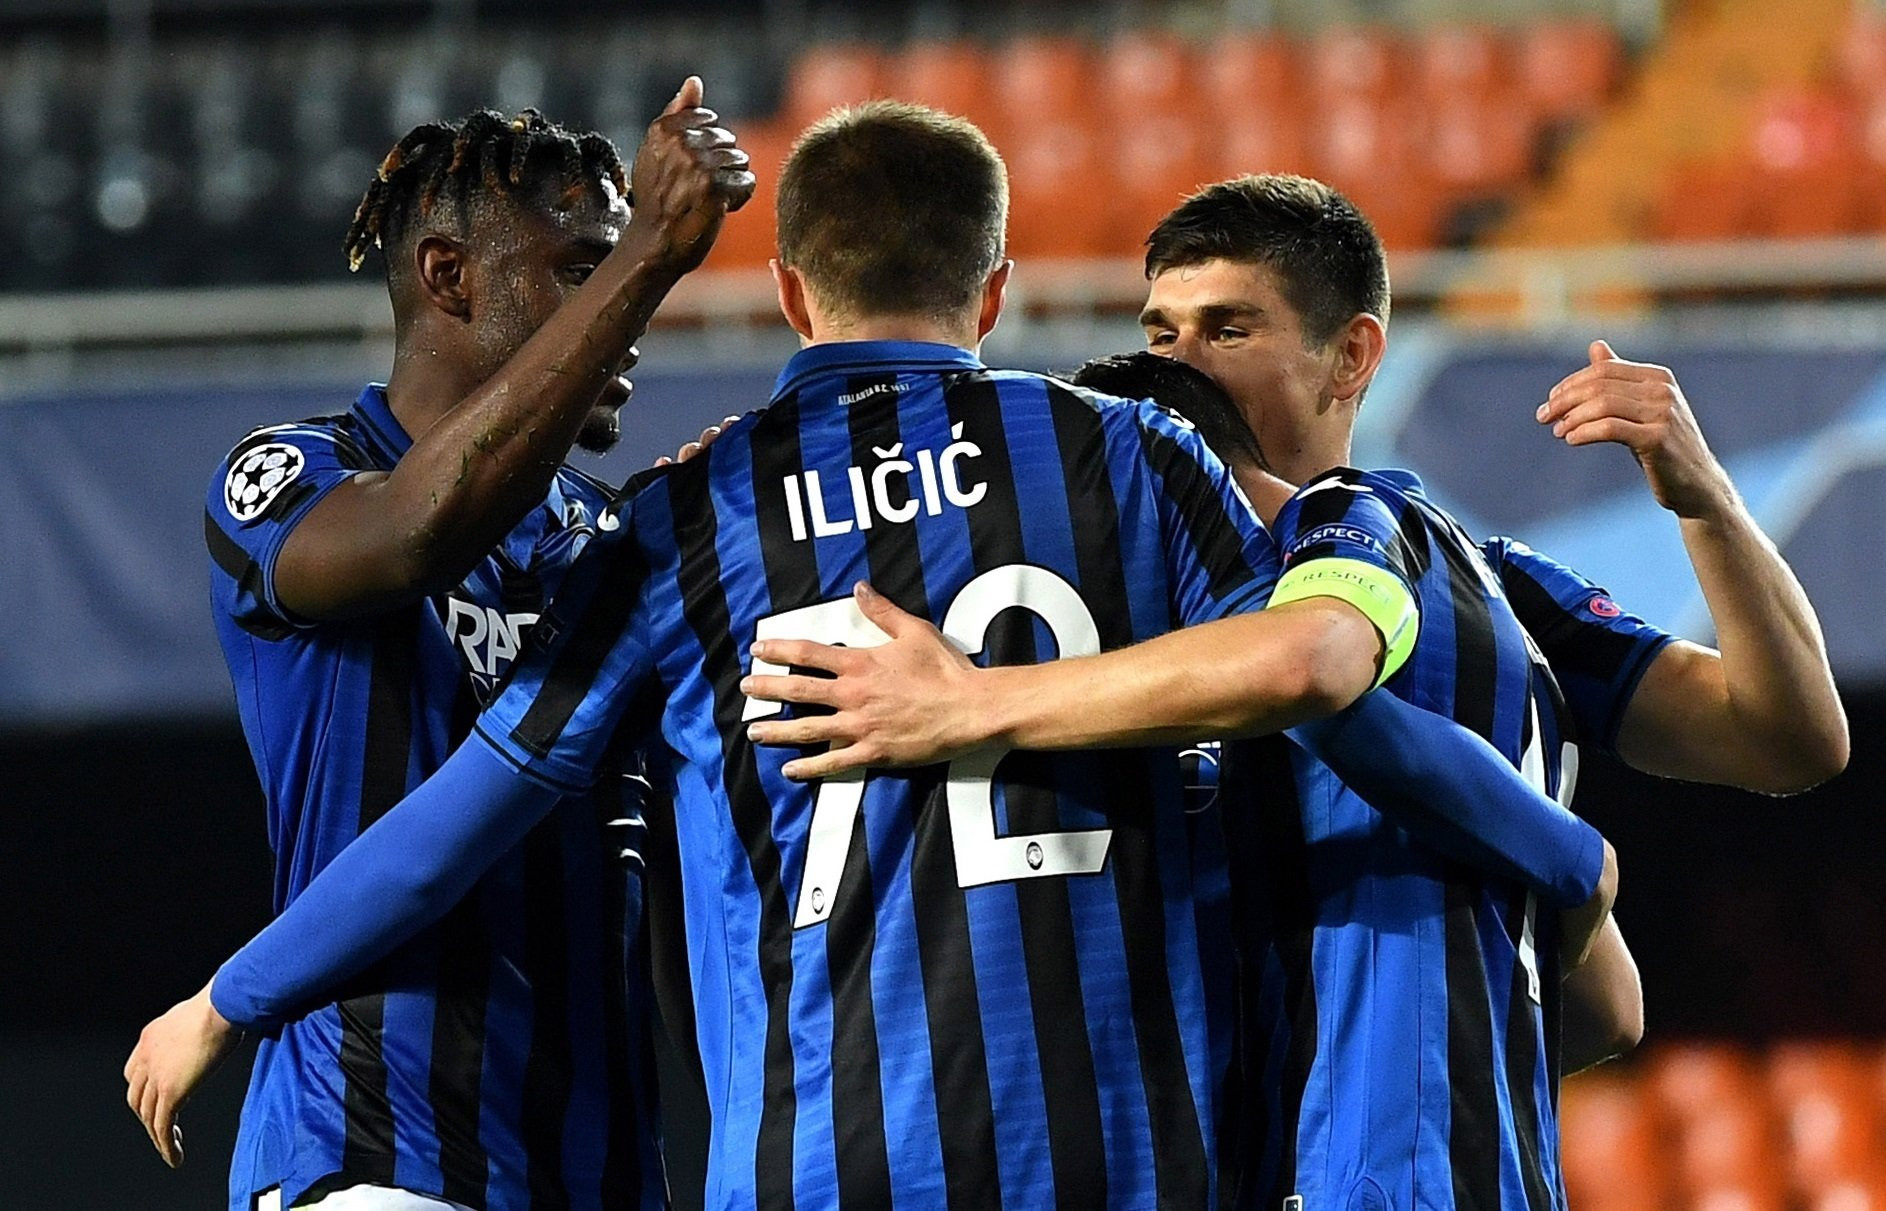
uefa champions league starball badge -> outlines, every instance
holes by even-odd
[[[268,443],[248,451],[234,462],[225,480],[224,493],[226,507],[233,518],[240,522],[250,521],[265,511],[287,485],[296,479],[305,468],[305,457],[297,447],[281,443]]]

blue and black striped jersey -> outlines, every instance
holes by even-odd
[[[230,1207],[247,1211],[260,1191],[280,1185],[285,1206],[307,1193],[365,1182],[394,1185],[479,1209],[665,1206],[645,1064],[638,797],[618,778],[591,797],[569,801],[500,862],[453,912],[394,953],[336,999],[270,1031],[258,1050],[231,1171]],[[279,911],[346,845],[436,768],[462,739],[609,500],[609,489],[571,469],[559,473],[547,497],[456,590],[370,619],[315,626],[295,617],[275,598],[274,564],[290,532],[327,492],[358,473],[390,470],[411,444],[378,387],[368,387],[346,414],[260,430],[239,443],[211,481],[206,519],[215,621],[266,800]]]
[[[730,428],[701,456],[632,484],[566,582],[507,688],[477,725],[487,745],[535,779],[580,789],[620,729],[655,729],[672,773],[698,1036],[712,1113],[708,1207],[1201,1207],[1213,1200],[1210,1065],[1179,758],[1175,749],[1073,754],[980,753],[945,766],[796,785],[779,772],[791,752],[751,745],[744,723],[778,709],[740,694],[755,638],[792,636],[853,645],[883,641],[850,596],[862,577],[987,661],[1013,664],[1120,647],[1186,624],[1262,607],[1276,576],[1275,550],[1224,471],[1186,426],[1152,407],[1101,398],[1038,375],[988,370],[964,350],[923,343],[814,345],[787,364],[771,407]]]
[[[1220,800],[1232,870],[1235,931],[1241,947],[1238,1049],[1223,1125],[1227,1178],[1242,1207],[1422,1207],[1562,1211],[1556,1118],[1558,1025],[1556,917],[1538,916],[1526,887],[1448,859],[1381,815],[1300,748],[1269,738],[1228,747]],[[1318,558],[1356,559],[1390,570],[1413,588],[1420,613],[1419,642],[1384,690],[1481,734],[1546,793],[1569,802],[1580,740],[1607,744],[1637,678],[1668,637],[1604,603],[1595,610],[1537,558],[1512,543],[1475,544],[1407,473],[1338,471],[1308,483],[1279,516],[1275,528],[1288,568]],[[1570,706],[1553,675],[1563,659],[1580,699]]]

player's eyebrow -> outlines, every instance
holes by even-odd
[[[1147,307],[1139,314],[1138,321],[1141,327],[1166,327],[1170,325],[1165,313],[1162,309],[1154,307]]]
[[[1207,304],[1197,308],[1196,314],[1200,323],[1209,325],[1239,319],[1261,320],[1266,314],[1262,307],[1254,303],[1243,301]],[[1139,324],[1144,328],[1176,326],[1164,310],[1157,307],[1148,307],[1139,314]]]

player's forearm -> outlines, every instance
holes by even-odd
[[[1641,1042],[1645,1028],[1644,1002],[1640,974],[1614,919],[1606,921],[1587,961],[1567,976],[1562,985],[1562,1070],[1568,1075],[1629,1052]]]
[[[381,486],[387,520],[404,538],[406,565],[422,592],[455,585],[542,499],[606,385],[624,364],[656,308],[681,275],[659,263],[657,238],[631,224],[620,245],[598,266],[593,276],[487,381],[416,440]]]
[[[1379,634],[1357,609],[1326,597],[1178,630],[1126,649],[1095,656],[984,671],[968,709],[985,731],[980,739],[1022,749],[1067,749],[1183,743],[1205,736],[1234,738],[1278,731],[1339,711],[1366,691],[1375,679],[1381,646]]]
[[[1849,745],[1846,719],[1834,685],[1817,616],[1794,574],[1739,500],[1732,497],[1705,515],[1681,519],[1682,534],[1717,631],[1720,660],[1684,647],[1668,649],[1652,667],[1626,717],[1618,744],[1627,761],[1652,772],[1731,784],[1774,794],[1801,790],[1830,778],[1846,766]]]
[[[210,988],[213,1005],[228,1021],[243,1027],[272,1026],[305,1013],[334,997],[337,988],[441,916],[466,895],[483,873],[558,802],[558,793],[522,777],[476,738],[461,746],[437,772],[338,854],[282,913],[219,970]]]
[[[1604,841],[1595,829],[1535,787],[1486,740],[1444,717],[1421,709],[1384,691],[1370,694],[1341,714],[1301,726],[1291,734],[1367,802],[1430,847],[1489,874],[1526,883],[1556,908],[1585,904],[1596,889],[1604,861]]]

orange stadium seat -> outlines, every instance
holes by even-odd
[[[928,105],[970,119],[987,130],[1000,108],[994,97],[994,84],[987,55],[977,44],[965,40],[953,41],[922,41],[910,44],[884,64],[884,90],[891,96]]]
[[[1435,180],[1447,190],[1461,196],[1490,195],[1522,183],[1531,175],[1534,134],[1533,125],[1524,107],[1507,94],[1465,95],[1435,103],[1428,113],[1428,157]]]
[[[1859,17],[1849,27],[1839,52],[1839,73],[1841,81],[1852,91],[1867,97],[1886,96],[1886,22],[1877,17]]]
[[[1359,188],[1377,178],[1402,179],[1424,165],[1422,116],[1418,108],[1395,100],[1380,100],[1354,94],[1333,99],[1313,115],[1309,130],[1311,154],[1317,174],[1345,186]]]
[[[1216,180],[1246,173],[1267,172],[1313,173],[1308,131],[1301,111],[1294,102],[1254,108],[1234,121],[1207,124],[1200,162],[1207,179]]]
[[[1598,20],[1535,23],[1520,33],[1516,63],[1519,82],[1533,109],[1543,118],[1554,122],[1587,118],[1599,111],[1615,86],[1622,70],[1622,51],[1617,32]]]
[[[1757,225],[1756,201],[1750,187],[1753,172],[1743,165],[1687,164],[1670,175],[1660,195],[1653,221],[1653,234],[1660,239],[1679,241],[1721,241],[1749,235]]]
[[[1463,98],[1486,98],[1506,85],[1511,54],[1501,35],[1496,31],[1477,25],[1458,25],[1437,28],[1419,40],[1415,47],[1417,88],[1429,104],[1456,102]]]
[[[1847,1180],[1834,1183],[1808,1198],[1802,1205],[1805,1211],[1886,1211],[1886,1177],[1872,1176],[1866,1178]]]
[[[875,48],[859,45],[815,44],[799,55],[790,68],[785,87],[782,108],[785,117],[800,128],[838,106],[852,104],[878,96],[882,74],[882,55]]]
[[[1746,1050],[1735,1044],[1701,1041],[1666,1045],[1654,1053],[1645,1079],[1655,1105],[1668,1117],[1679,1124],[1714,1106],[1750,1100],[1759,1096],[1758,1074]]]
[[[1608,1074],[1596,1073],[1567,1081],[1561,1093],[1561,1127],[1563,1170],[1571,1206],[1603,1207],[1610,1211],[1659,1211],[1668,1206],[1655,1120],[1634,1081]]]
[[[1157,32],[1117,35],[1101,49],[1094,82],[1088,86],[1115,122],[1131,122],[1153,116],[1202,113],[1204,109],[1192,68],[1190,47],[1184,40]]]
[[[1755,209],[1757,233],[1778,238],[1809,238],[1838,236],[1868,230],[1872,225],[1872,204],[1858,170],[1849,162],[1798,171],[1764,173]]]
[[[1010,40],[995,52],[992,83],[1002,110],[1000,129],[989,132],[997,138],[1038,122],[1077,122],[1097,119],[1094,92],[1094,59],[1086,43],[1067,37],[1024,37]]]
[[[1814,1195],[1842,1182],[1859,1181],[1876,1176],[1882,1167],[1882,1144],[1879,1109],[1871,1098],[1856,1096],[1850,1091],[1815,1090],[1799,1094],[1779,1104],[1788,1144],[1788,1173],[1796,1191]]]
[[[1086,124],[1031,124],[1019,130],[1003,147],[1011,177],[1010,251],[1018,257],[1062,258],[1119,255],[1127,251],[1110,243],[1114,234],[1112,181],[1101,155],[1096,134]]]
[[[1380,100],[1396,95],[1403,84],[1403,58],[1398,40],[1386,31],[1369,27],[1347,26],[1334,28],[1310,42],[1305,51],[1306,82],[1308,89],[1319,102],[1346,96],[1358,96]]]
[[[1716,1102],[1690,1115],[1678,1131],[1677,1178],[1679,1188],[1697,1202],[1710,1191],[1733,1190],[1773,1201],[1778,1208],[1786,1191],[1777,1159],[1782,1153],[1779,1133],[1765,1100],[1756,1095]]]
[[[1295,48],[1287,39],[1274,34],[1242,33],[1211,40],[1197,55],[1196,84],[1204,104],[1218,121],[1226,123],[1242,120],[1242,116],[1286,107],[1294,113],[1301,107],[1299,66]]]
[[[1186,196],[1213,178],[1200,151],[1208,134],[1196,123],[1177,117],[1147,118],[1118,125],[1103,144],[1115,194],[1113,206],[1113,234],[1109,241],[1115,255],[1126,255],[1138,249],[1157,222]]]
[[[1794,171],[1848,163],[1856,150],[1854,115],[1851,106],[1842,95],[1824,91],[1781,91],[1763,99],[1751,129],[1748,154],[1754,163],[1769,170]]]

